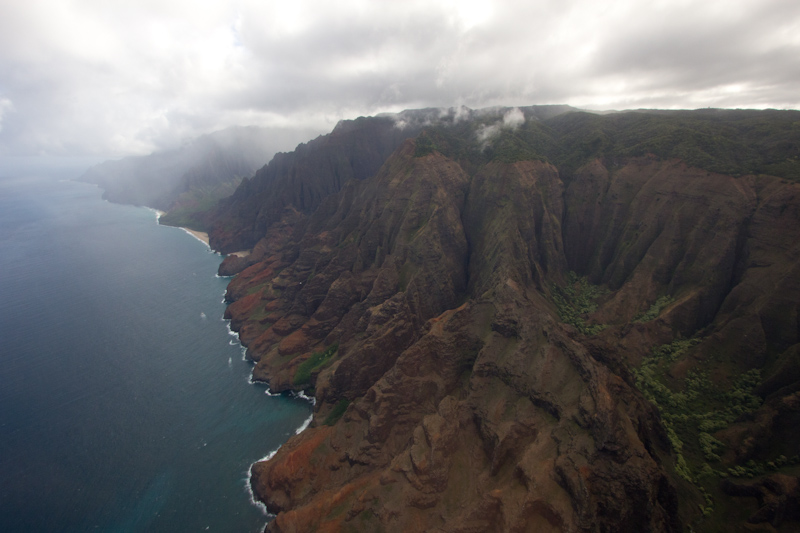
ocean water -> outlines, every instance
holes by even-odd
[[[64,173],[16,171],[14,176],[0,176],[0,531],[261,531],[268,519],[263,509],[253,505],[247,490],[248,467],[286,441],[310,415],[310,405],[302,399],[268,395],[266,386],[249,383],[251,367],[223,319],[225,280],[214,276],[221,258],[209,251],[205,245],[179,229],[159,226],[153,212],[146,209],[107,203],[95,186],[63,180]]]

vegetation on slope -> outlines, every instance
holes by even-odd
[[[321,368],[331,361],[338,349],[338,343],[334,343],[321,352],[315,352],[305,361],[299,365],[295,374],[293,381],[293,385],[302,385],[310,383],[311,375],[313,372]]]
[[[508,163],[524,160],[548,161],[556,165],[564,176],[568,177],[581,166],[598,157],[611,167],[629,158],[652,154],[663,159],[681,159],[688,165],[714,172],[736,176],[747,174],[767,174],[800,181],[800,112],[792,111],[721,110],[709,109],[693,111],[668,111],[642,110],[601,115],[585,112],[564,113],[545,120],[530,118],[518,127],[501,127],[496,115],[489,115],[465,122],[436,124],[427,128],[417,155],[424,155],[434,149],[469,166],[476,167],[493,160]]]
[[[551,160],[567,174],[594,158],[599,158],[612,162],[626,158],[653,154],[663,159],[681,159],[689,165],[710,171],[737,176],[745,174],[768,174],[800,181],[800,111],[757,111],[708,109],[695,111],[641,111],[602,115],[586,113],[569,113],[550,119],[547,123],[558,146]]]
[[[726,428],[739,417],[756,410],[763,400],[753,393],[760,382],[760,370],[753,369],[737,377],[727,384],[711,382],[707,371],[692,371],[683,379],[670,378],[670,367],[684,354],[699,343],[700,339],[678,339],[669,344],[656,347],[634,372],[637,386],[649,401],[657,407],[676,456],[675,470],[678,475],[696,486],[705,497],[706,503],[702,510],[704,516],[710,515],[714,509],[711,491],[716,487],[719,476],[728,474],[717,469],[721,468],[720,461],[724,444],[714,437],[713,433]]]
[[[590,284],[586,277],[581,277],[571,271],[566,274],[567,281],[564,287],[556,285],[552,286],[552,296],[562,322],[572,325],[585,335],[593,335],[605,329],[607,325],[599,324],[587,324],[588,315],[597,310],[597,300],[609,292],[605,287]]]

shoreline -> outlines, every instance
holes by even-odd
[[[179,227],[184,231],[203,243],[210,248],[210,243],[208,233],[194,230],[184,227]]]
[[[286,443],[287,438],[282,444],[262,457],[250,463],[243,479],[250,503],[261,511],[268,520],[263,529],[277,516],[269,510],[265,502],[256,497],[252,485],[253,468],[257,463],[269,460],[275,456]],[[315,417],[313,408],[316,403],[316,398],[305,395],[304,390],[298,393],[294,393],[294,396],[307,401],[311,407],[310,415],[294,430],[294,436],[298,435],[308,428]],[[231,328],[231,320],[223,318],[228,334],[235,339],[235,343],[240,347],[242,355],[242,361],[248,361],[246,354],[246,348],[240,340],[239,333]],[[185,232],[202,241],[210,248],[207,233],[196,231],[181,227]],[[230,253],[243,258],[250,254],[249,250]],[[266,394],[270,396],[276,396],[280,394],[272,393],[267,382]],[[257,383],[253,379],[252,368],[248,382],[251,386]]]
[[[246,493],[248,494],[250,503],[261,511],[267,519],[267,525],[276,515],[270,512],[266,504],[255,496],[252,487],[252,467],[257,463],[268,460],[275,456],[286,441],[263,457],[252,462],[245,473],[244,481]],[[310,426],[314,416],[313,409],[315,398],[306,396],[302,391],[294,395],[305,400],[311,405],[311,413],[295,430],[294,435],[298,435]],[[210,251],[214,252],[210,245],[208,233],[183,227],[177,227],[206,245]],[[241,342],[238,332],[231,329],[229,320],[223,318],[228,334],[233,337],[241,349],[243,361],[247,361],[246,354],[246,348]],[[156,216],[156,223],[161,226],[160,219],[166,212],[148,207]],[[244,250],[227,254],[246,258],[252,250]],[[251,369],[249,381],[251,385],[256,383],[253,378]],[[266,393],[272,396],[269,386],[267,385]]]
[[[207,232],[200,231],[181,226],[173,226],[165,225],[163,226],[177,227],[205,244],[211,251],[216,251],[211,248],[209,236]],[[252,250],[242,250],[240,251],[232,252],[228,254],[220,254],[223,255],[231,255],[243,258],[249,256]],[[166,212],[155,208],[148,207],[146,208],[155,213],[157,222],[160,226],[160,218],[167,213]]]

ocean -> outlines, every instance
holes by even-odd
[[[301,398],[269,395],[266,385],[250,383],[251,364],[243,360],[243,351],[223,320],[225,280],[214,275],[222,258],[181,229],[157,225],[155,213],[145,208],[112,204],[101,199],[101,191],[92,185],[65,180],[65,173],[45,170],[30,172],[17,169],[10,175],[0,176],[0,531],[108,531],[260,531],[269,517],[251,501],[247,481],[251,464],[276,449],[310,417],[311,405]]]

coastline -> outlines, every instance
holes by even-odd
[[[203,243],[210,248],[210,243],[208,233],[194,230],[184,227],[178,227],[181,229]],[[166,212],[152,207],[147,207],[147,209],[155,213],[157,223],[161,226],[160,219],[161,217],[166,214]]]
[[[179,228],[203,243],[211,249],[209,236],[207,232],[195,230],[185,227],[179,226]],[[246,257],[251,254],[251,250],[242,250],[240,251],[232,252],[228,254],[242,258]],[[157,222],[160,224],[160,218],[167,213],[166,212],[155,208],[148,207],[148,209],[155,213]]]
[[[184,231],[203,243],[210,248],[210,243],[208,234],[205,232],[198,231],[183,227],[179,227]]]
[[[268,460],[275,456],[286,441],[263,457],[252,462],[248,468],[243,479],[250,503],[261,511],[270,522],[276,515],[269,511],[265,502],[257,498],[252,487],[252,472],[255,464]],[[314,397],[309,397],[301,392],[294,395],[305,400],[312,406],[311,414],[294,430],[294,435],[298,435],[310,426],[314,416],[313,407],[316,402]],[[214,252],[210,245],[208,233],[184,227],[178,227],[183,231],[205,244],[210,251]],[[239,345],[242,355],[242,360],[246,361],[246,348],[241,342],[238,332],[231,329],[229,320],[223,319],[226,323],[227,333],[235,339],[231,342]],[[166,212],[153,208],[147,207],[156,214],[156,223],[161,226],[160,219]],[[246,258],[252,250],[244,250],[227,254]],[[251,369],[249,384],[255,384]],[[266,393],[271,396],[277,396],[267,387]]]

